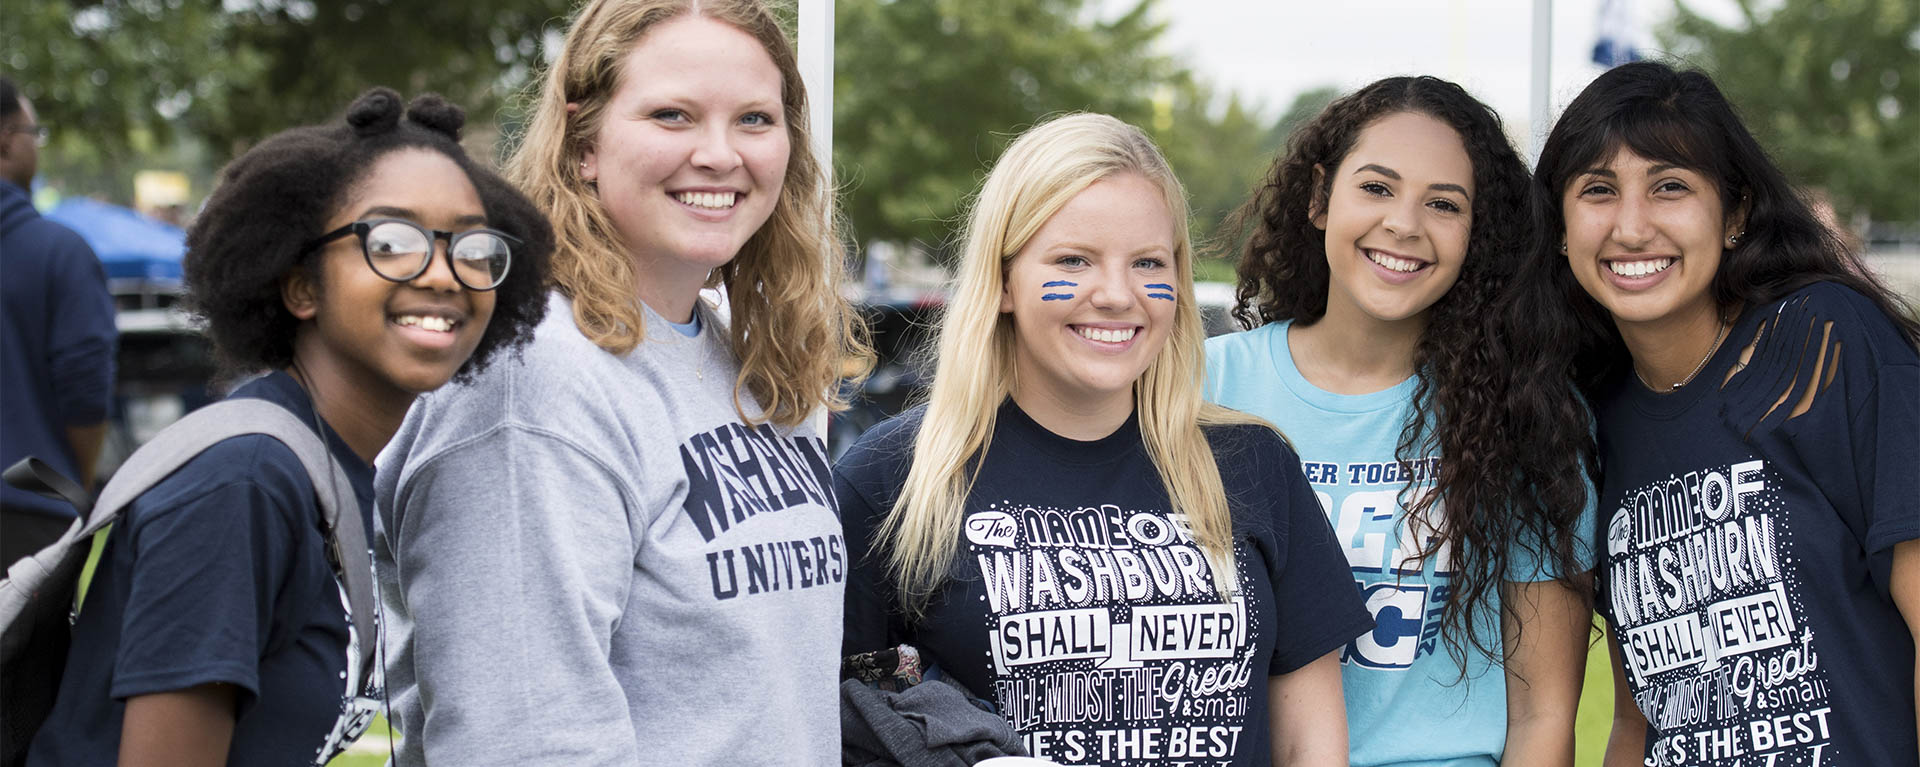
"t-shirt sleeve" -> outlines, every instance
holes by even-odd
[[[1776,421],[1843,523],[1859,537],[1870,559],[1876,584],[1883,594],[1889,590],[1892,546],[1920,536],[1920,452],[1920,358],[1891,321],[1863,296],[1836,285],[1824,284],[1801,291],[1785,301],[1768,322],[1748,373],[1760,373],[1749,387],[1774,394],[1778,407],[1759,419],[1761,429]],[[1805,413],[1792,415],[1793,408],[1806,402]],[[1791,369],[1780,361],[1797,356]],[[1773,404],[1761,396],[1755,405]]]
[[[1273,434],[1270,448],[1251,452],[1262,462],[1251,469],[1269,478],[1262,497],[1272,524],[1277,554],[1269,558],[1269,572],[1276,603],[1279,631],[1269,669],[1270,676],[1292,672],[1373,628],[1373,619],[1366,609],[1345,557],[1326,515],[1300,468],[1299,458]]]
[[[256,465],[252,476],[212,468],[240,456],[233,440],[207,452],[141,498],[122,523],[129,530],[122,542],[132,547],[132,568],[110,694],[116,699],[179,690],[210,683],[230,683],[243,690],[242,710],[260,692],[259,661],[270,641],[276,600],[286,582],[297,543],[288,507],[300,508],[296,487],[312,488],[289,477],[284,467],[269,463]]]
[[[843,655],[851,655],[895,646],[905,639],[893,579],[888,574],[884,550],[876,546],[877,531],[898,491],[897,475],[903,475],[903,457],[912,446],[896,444],[899,437],[889,425],[870,430],[836,465],[833,472],[835,496],[849,548],[850,571],[845,594]]]
[[[1524,540],[1518,536],[1507,547],[1510,559],[1507,581],[1512,582],[1541,582],[1555,579],[1561,575],[1551,554],[1551,541]],[[1577,572],[1587,572],[1597,565],[1597,490],[1589,476],[1582,472],[1583,506],[1571,532]]]
[[[547,432],[509,423],[477,435],[408,469],[392,499],[397,530],[389,534],[398,583],[412,622],[413,655],[424,720],[413,727],[431,764],[535,764],[564,752],[577,764],[630,764],[641,758],[626,697],[610,659],[613,632],[621,620],[650,620],[648,616],[624,615],[638,550],[630,516],[633,504],[609,468],[580,447]]]

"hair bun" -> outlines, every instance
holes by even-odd
[[[464,110],[436,94],[430,93],[418,96],[409,104],[406,115],[409,120],[425,127],[447,135],[456,141],[460,140],[460,132],[465,120]]]
[[[384,87],[376,87],[359,96],[348,108],[346,120],[358,136],[369,136],[390,131],[396,127],[401,116],[401,101],[398,93],[392,89]]]

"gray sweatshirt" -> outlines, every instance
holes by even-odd
[[[628,355],[613,356],[584,339],[573,323],[570,302],[556,293],[534,340],[518,358],[499,358],[478,379],[422,396],[378,461],[375,558],[384,611],[386,664],[400,765],[831,765],[839,761],[837,678],[846,557],[823,445],[812,429],[746,425],[735,410],[733,384],[737,370],[718,318],[703,304],[704,329],[694,338],[681,336],[649,310],[647,339]],[[737,396],[750,414],[759,409],[744,389]]]

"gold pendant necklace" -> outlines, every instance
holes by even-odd
[[[1634,368],[1635,374],[1645,387],[1658,393],[1670,393],[1678,390],[1689,383],[1702,371],[1707,363],[1717,351],[1730,329],[1730,325],[1723,316],[1719,321],[1715,340],[1693,370],[1679,381],[1673,384],[1664,391],[1647,380],[1637,367]]]

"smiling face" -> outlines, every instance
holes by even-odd
[[[465,290],[453,277],[443,241],[435,241],[430,267],[415,279],[399,284],[379,276],[367,263],[359,236],[347,236],[331,242],[311,257],[319,260],[319,286],[310,284],[300,269],[289,277],[285,293],[288,310],[304,322],[298,332],[308,337],[296,343],[297,355],[317,354],[326,358],[300,358],[303,368],[333,371],[349,380],[356,390],[374,395],[407,398],[443,385],[458,371],[481,341],[495,304],[494,293]],[[372,218],[402,218],[432,230],[459,232],[486,226],[485,212],[476,189],[463,170],[447,156],[424,149],[401,149],[381,156],[351,191],[345,204],[329,219],[325,231]]]
[[[1325,248],[1330,270],[1327,316],[1337,319],[1367,317],[1383,323],[1419,318],[1454,285],[1464,263],[1472,221],[1473,167],[1459,134],[1448,125],[1422,113],[1402,112],[1385,116],[1365,128],[1332,176],[1324,209],[1315,212],[1314,225],[1326,232]]]
[[[678,290],[696,291],[708,272],[732,260],[746,241],[767,221],[781,192],[790,148],[783,112],[781,73],[768,53],[752,36],[732,26],[694,14],[663,22],[646,33],[627,58],[592,145],[583,158],[583,177],[595,184],[601,202],[636,263],[643,282]]]
[[[1016,400],[1031,414],[1037,409],[1059,410],[1064,403],[1076,411],[1131,409],[1133,384],[1161,352],[1174,322],[1177,302],[1174,223],[1160,188],[1137,173],[1121,173],[1094,182],[1059,209],[1008,263],[1000,310],[1011,315],[1015,334]]]
[[[1710,288],[1728,238],[1740,232],[1739,216],[1729,216],[1717,187],[1699,171],[1650,160],[1623,148],[1595,167],[1576,174],[1563,192],[1562,206],[1566,235],[1566,256],[1573,275],[1587,293],[1623,324],[1687,320],[1718,313]]]

